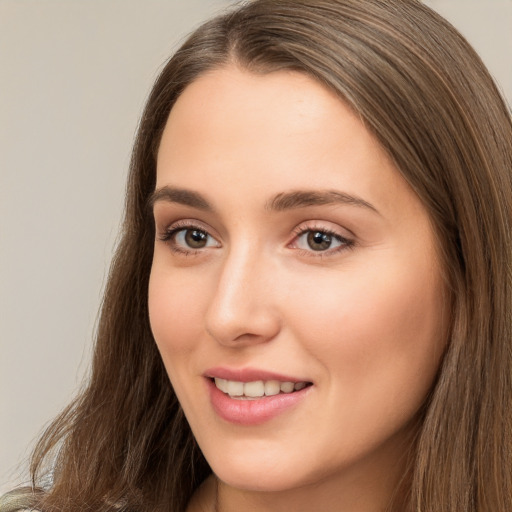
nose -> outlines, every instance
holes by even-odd
[[[224,346],[237,347],[256,344],[270,341],[276,337],[281,327],[280,317],[274,301],[276,281],[272,266],[260,255],[254,254],[249,245],[245,249],[230,253],[226,258],[218,275],[217,286],[206,313],[205,322],[206,330],[212,338]]]

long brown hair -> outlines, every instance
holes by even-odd
[[[445,275],[451,294],[451,336],[436,382],[425,404],[423,419],[418,431],[407,493],[399,507],[410,512],[512,512],[512,126],[510,112],[477,54],[450,24],[416,0],[254,0],[201,26],[167,63],[152,90],[141,121],[133,153],[122,237],[113,261],[101,313],[90,380],[84,391],[53,423],[36,446],[31,467],[35,487],[46,480],[48,488],[37,506],[48,512],[59,510],[129,511],[182,510],[197,486],[211,471],[196,444],[173,391],[153,339],[148,321],[147,292],[155,230],[147,202],[155,186],[155,158],[163,128],[173,105],[183,89],[205,71],[231,63],[256,74],[291,68],[308,74],[332,90],[357,113],[387,151],[428,211],[440,245]]]

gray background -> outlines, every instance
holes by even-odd
[[[0,493],[26,477],[24,461],[40,429],[70,400],[84,378],[90,359],[92,332],[121,215],[126,171],[136,126],[146,95],[162,64],[185,34],[205,18],[233,2],[221,0],[0,0],[0,397]],[[511,103],[512,99],[512,0],[431,0],[426,2],[450,19],[476,47]]]

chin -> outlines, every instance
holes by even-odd
[[[231,487],[241,490],[255,492],[281,492],[290,490],[307,484],[309,482],[303,482],[299,475],[284,474],[281,472],[268,471],[245,468],[244,472],[235,472],[232,468],[228,468],[224,472],[222,467],[219,472],[214,471],[215,475],[225,484]]]
[[[285,457],[281,454],[271,453],[265,453],[261,450],[254,452],[240,450],[233,454],[220,454],[212,459],[210,466],[219,480],[231,487],[246,491],[273,492],[286,491],[314,483],[323,477],[319,474],[315,474],[314,468],[309,467],[308,471],[304,472],[305,466],[290,458]]]

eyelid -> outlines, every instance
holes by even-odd
[[[292,230],[293,238],[285,246],[299,252],[303,255],[310,257],[327,257],[335,255],[348,249],[352,249],[355,244],[355,236],[347,229],[330,222],[314,220],[302,222]],[[169,223],[164,229],[160,229],[158,236],[159,240],[167,244],[174,252],[188,255],[202,253],[209,249],[222,247],[219,237],[214,230],[199,219],[190,219],[182,219]],[[312,231],[316,231],[321,232],[330,236],[340,243],[335,247],[324,250],[305,249],[297,246],[297,242],[300,237]],[[209,244],[203,247],[195,248],[176,243],[175,237],[180,231],[191,230],[195,230],[193,229],[206,233],[211,239],[215,241],[216,245]],[[348,236],[343,232],[349,232]]]
[[[196,254],[203,252],[207,249],[217,248],[221,247],[221,243],[216,235],[212,234],[212,229],[197,219],[182,219],[171,223],[159,232],[158,237],[159,240],[169,245],[174,252],[187,255],[192,254]],[[218,244],[214,246],[209,245],[201,248],[183,247],[175,242],[175,237],[179,232],[188,230],[197,230],[205,233],[212,239]]]
[[[349,230],[339,227],[332,228],[333,224],[329,222],[319,221],[307,221],[299,225],[293,230],[294,236],[290,243],[287,246],[293,249],[299,251],[304,255],[310,257],[327,257],[335,255],[348,249],[353,249],[355,245],[355,237]],[[317,251],[305,249],[296,246],[294,247],[300,237],[312,231],[316,231],[324,233],[332,237],[341,242],[339,246],[322,251]],[[349,233],[348,236],[340,231],[345,231]]]
[[[197,219],[193,218],[184,218],[168,222],[157,222],[157,232],[160,232],[164,236],[172,231],[176,231],[180,229],[195,229],[206,232],[215,239],[219,241],[219,237],[216,231],[209,225]],[[159,229],[158,224],[160,224],[160,228]]]

